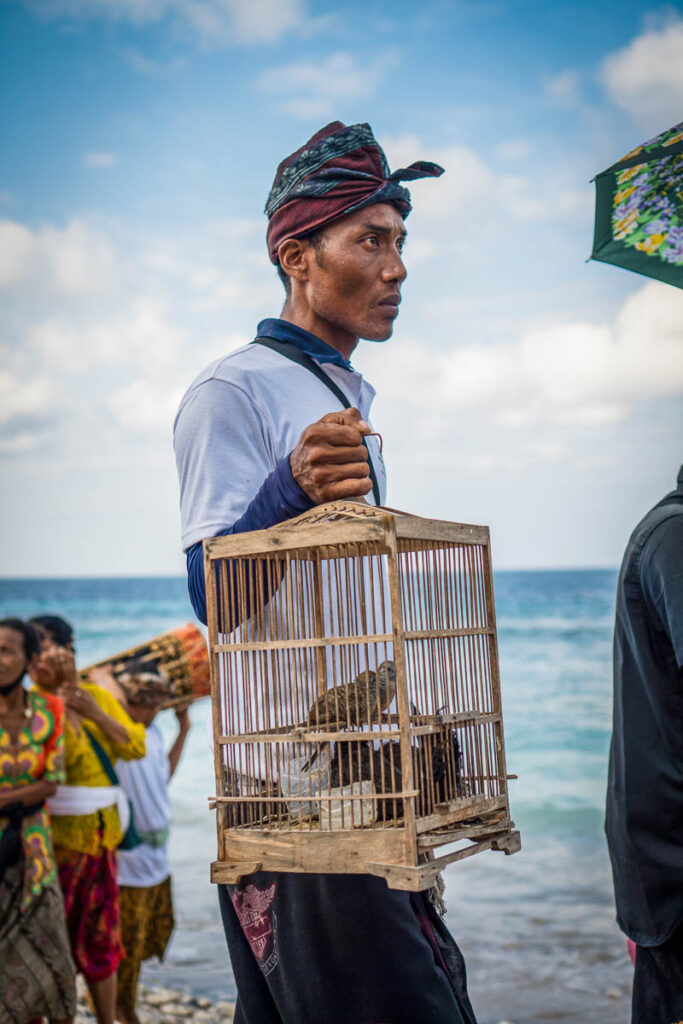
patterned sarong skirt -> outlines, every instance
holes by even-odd
[[[155,956],[162,960],[174,926],[171,881],[170,877],[157,885],[146,887],[121,886],[120,891],[120,905],[122,937],[126,953],[118,971],[118,1006],[131,1019],[134,1013],[141,962]]]
[[[56,878],[36,896],[22,912],[24,861],[23,855],[17,863],[7,869],[0,884],[0,1024],[21,1024],[44,1016],[53,1019],[71,1018],[76,1012],[75,970],[70,953],[61,891]]]
[[[116,869],[116,852],[104,849],[96,856],[55,846],[55,852],[58,865],[59,881],[62,890],[72,954],[78,970],[88,981],[95,982],[104,980],[116,972],[123,955],[119,921],[119,900]]]

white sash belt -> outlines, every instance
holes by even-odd
[[[68,815],[86,815],[116,804],[118,810],[122,831],[125,833],[129,823],[130,816],[127,798],[119,786],[93,787],[66,785],[58,785],[56,793],[46,801],[49,813],[55,816]]]

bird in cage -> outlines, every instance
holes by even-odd
[[[349,683],[339,684],[329,689],[314,701],[308,713],[308,725],[318,727],[322,726],[327,730],[342,729],[371,722],[375,716],[388,707],[396,694],[396,664],[388,660],[382,662],[375,671],[365,669]]]
[[[463,791],[461,773],[462,751],[456,731],[451,728],[449,736],[443,737],[436,742],[432,752],[432,771],[436,795],[438,802],[447,802],[451,799],[464,795]]]
[[[385,660],[374,671],[366,668],[349,683],[339,684],[329,689],[314,701],[308,713],[308,727],[322,727],[329,732],[371,723],[391,704],[396,692],[396,666],[394,661]],[[320,751],[316,751],[309,759],[303,770],[309,770],[319,755],[329,744],[324,744]]]

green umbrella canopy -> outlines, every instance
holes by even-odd
[[[596,215],[592,257],[683,288],[683,122],[638,147],[596,177]]]

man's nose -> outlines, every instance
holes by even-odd
[[[387,262],[382,274],[382,278],[386,282],[396,281],[402,283],[405,279],[407,275],[407,270],[399,253],[395,252]]]

